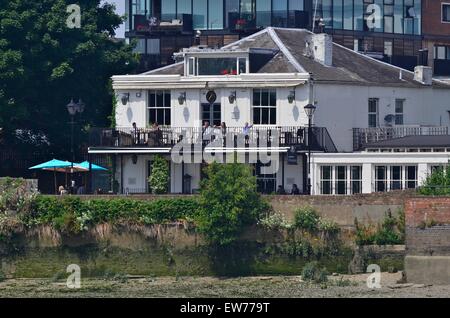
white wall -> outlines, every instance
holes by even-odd
[[[137,127],[145,128],[147,125],[146,116],[147,118],[147,91],[143,90],[129,90],[125,91],[117,90],[116,93],[117,104],[116,109],[116,127],[132,127],[132,123],[136,121]],[[130,93],[130,99],[127,105],[123,105],[121,100],[124,93]]]
[[[426,87],[414,89],[408,88],[376,87],[355,86],[326,84],[315,84],[314,91],[317,108],[314,119],[315,125],[321,127],[326,127],[339,151],[351,152],[353,149],[352,128],[368,128],[368,98],[379,98],[379,125],[384,127],[384,119],[387,114],[395,114],[395,99],[404,99],[404,125],[419,125],[450,126],[450,89],[433,89]]]

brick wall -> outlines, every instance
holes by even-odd
[[[450,1],[446,0],[423,0],[422,3],[422,33],[426,36],[449,36],[450,32],[450,23],[442,23],[442,3],[450,3]]]
[[[450,197],[441,198],[435,197],[426,197],[422,198],[411,198],[405,202],[406,234],[406,247],[408,255],[413,255],[446,256],[450,256]]]

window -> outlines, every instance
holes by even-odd
[[[450,22],[450,4],[442,4],[442,22]]]
[[[271,25],[271,0],[257,0],[256,3],[256,23],[257,27],[266,27]]]
[[[390,190],[401,190],[402,188],[402,166],[391,166],[390,169],[390,175],[391,179],[390,186]]]
[[[385,166],[376,166],[375,169],[375,192],[386,192],[387,190],[387,167]]]
[[[238,75],[242,73],[246,73],[246,66],[247,58],[226,57],[228,58],[204,58],[190,59],[188,61],[188,70],[190,74],[192,70],[194,74],[201,76],[222,75]],[[194,63],[194,69],[193,71],[190,65]],[[198,65],[198,69],[196,72],[197,65],[195,65],[196,60]]]
[[[183,18],[183,14],[192,14],[192,4],[191,0],[177,0],[177,18],[181,20]]]
[[[171,95],[170,91],[163,91],[157,90],[159,91],[149,91],[148,116],[148,123],[151,125],[155,123],[165,126],[171,126]]]
[[[321,166],[320,177],[321,175],[320,186],[320,193],[325,195],[329,195],[332,194],[332,166]]]
[[[234,28],[237,20],[239,19],[239,0],[225,0],[225,17],[226,27],[229,28]]]
[[[193,0],[193,26],[195,30],[198,30],[207,29],[207,21],[208,5],[208,1],[206,0]]]
[[[286,27],[287,25],[287,0],[275,0],[277,1],[273,1],[273,26],[278,27]]]
[[[276,90],[258,89],[253,90],[253,124],[258,125],[276,125],[276,105],[277,99],[276,94]]]
[[[336,194],[340,195],[344,195],[347,194],[347,167],[345,166],[337,166],[335,169],[336,177],[335,188]]]
[[[435,46],[434,49],[434,59],[441,60],[450,60],[450,47],[444,46]]]
[[[334,0],[333,3],[333,28],[336,29],[343,29],[343,4],[342,0]]]
[[[404,116],[403,112],[404,110],[404,100],[402,99],[397,99],[395,102],[395,125],[403,125],[404,123]]]
[[[275,174],[264,174],[264,170],[261,168],[271,166],[271,162],[267,163],[269,164],[264,164],[259,161],[258,162],[255,166],[254,172],[256,176],[257,182],[257,189],[258,193],[271,194],[276,192],[276,183],[277,175]]]
[[[416,189],[418,184],[417,177],[417,173],[418,167],[416,166],[408,166],[404,169],[406,169],[406,182],[405,184],[407,189]]]
[[[176,18],[176,0],[165,0],[161,2],[161,20],[166,21],[171,21],[171,20]]]
[[[351,179],[350,181],[351,185],[351,194],[357,194],[362,192],[362,167],[360,166],[352,166],[350,167]]]
[[[393,49],[393,45],[392,41],[384,41],[384,54],[387,56],[392,56]]]
[[[345,30],[352,30],[353,28],[353,5],[352,1],[344,1],[343,14],[343,26]]]
[[[224,24],[223,17],[223,0],[209,0],[209,4],[208,9],[209,13],[208,20],[208,29],[212,30],[219,29],[223,29]]]
[[[379,100],[376,98],[371,98],[369,99],[368,110],[368,124],[369,128],[379,127],[378,126],[378,118]]]

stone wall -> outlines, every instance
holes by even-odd
[[[405,200],[414,195],[414,192],[401,191],[401,192],[382,193],[347,196],[297,196],[287,195],[283,196],[275,195],[265,196],[275,211],[285,215],[288,220],[292,221],[294,218],[295,210],[304,206],[311,206],[315,208],[322,217],[334,221],[343,227],[353,227],[355,218],[361,223],[378,223],[383,220],[387,211],[390,210],[395,216],[399,209],[403,209]],[[196,197],[189,195],[132,195],[126,197],[139,200],[147,200]],[[106,199],[123,198],[126,196],[122,196],[100,195],[102,196],[80,196],[82,200],[95,199]]]
[[[450,197],[421,197],[419,198],[411,198],[405,202],[406,240],[406,247],[407,255],[405,259],[405,270],[407,279],[409,282],[425,284],[450,284]]]

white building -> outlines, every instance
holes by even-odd
[[[184,152],[196,142],[195,153],[215,154],[215,160],[220,160],[227,154],[236,152],[244,156],[249,164],[256,154],[265,163],[267,152],[280,159],[279,169],[272,174],[261,170],[262,162],[255,164],[259,187],[262,192],[273,192],[281,185],[288,193],[295,183],[303,193],[308,189],[308,167],[311,166],[310,182],[312,194],[341,194],[366,193],[416,187],[420,185],[434,166],[447,165],[450,154],[450,84],[432,79],[431,68],[417,67],[414,73],[378,61],[333,43],[330,36],[323,34],[313,34],[306,30],[269,28],[221,49],[191,48],[177,54],[178,63],[140,75],[113,76],[113,85],[117,96],[116,129],[93,129],[89,154],[111,156],[115,176],[121,193],[149,192],[148,180],[154,155],[161,154],[170,162],[171,173],[170,192],[175,193],[190,193],[199,188],[202,163],[193,160],[194,156],[184,157],[184,161],[172,160],[173,148],[179,151],[180,141],[184,141]],[[202,127],[206,121],[217,127],[226,122],[226,138],[222,138],[220,128],[208,129],[219,136],[206,140]],[[308,103],[316,106],[312,129],[308,130],[308,120],[304,108]],[[245,123],[252,125],[246,140],[243,134]],[[311,147],[312,151],[310,166],[307,153]],[[159,131],[151,128],[156,121],[159,125]],[[391,146],[383,141],[395,141]],[[407,136],[417,136],[414,140]]]

